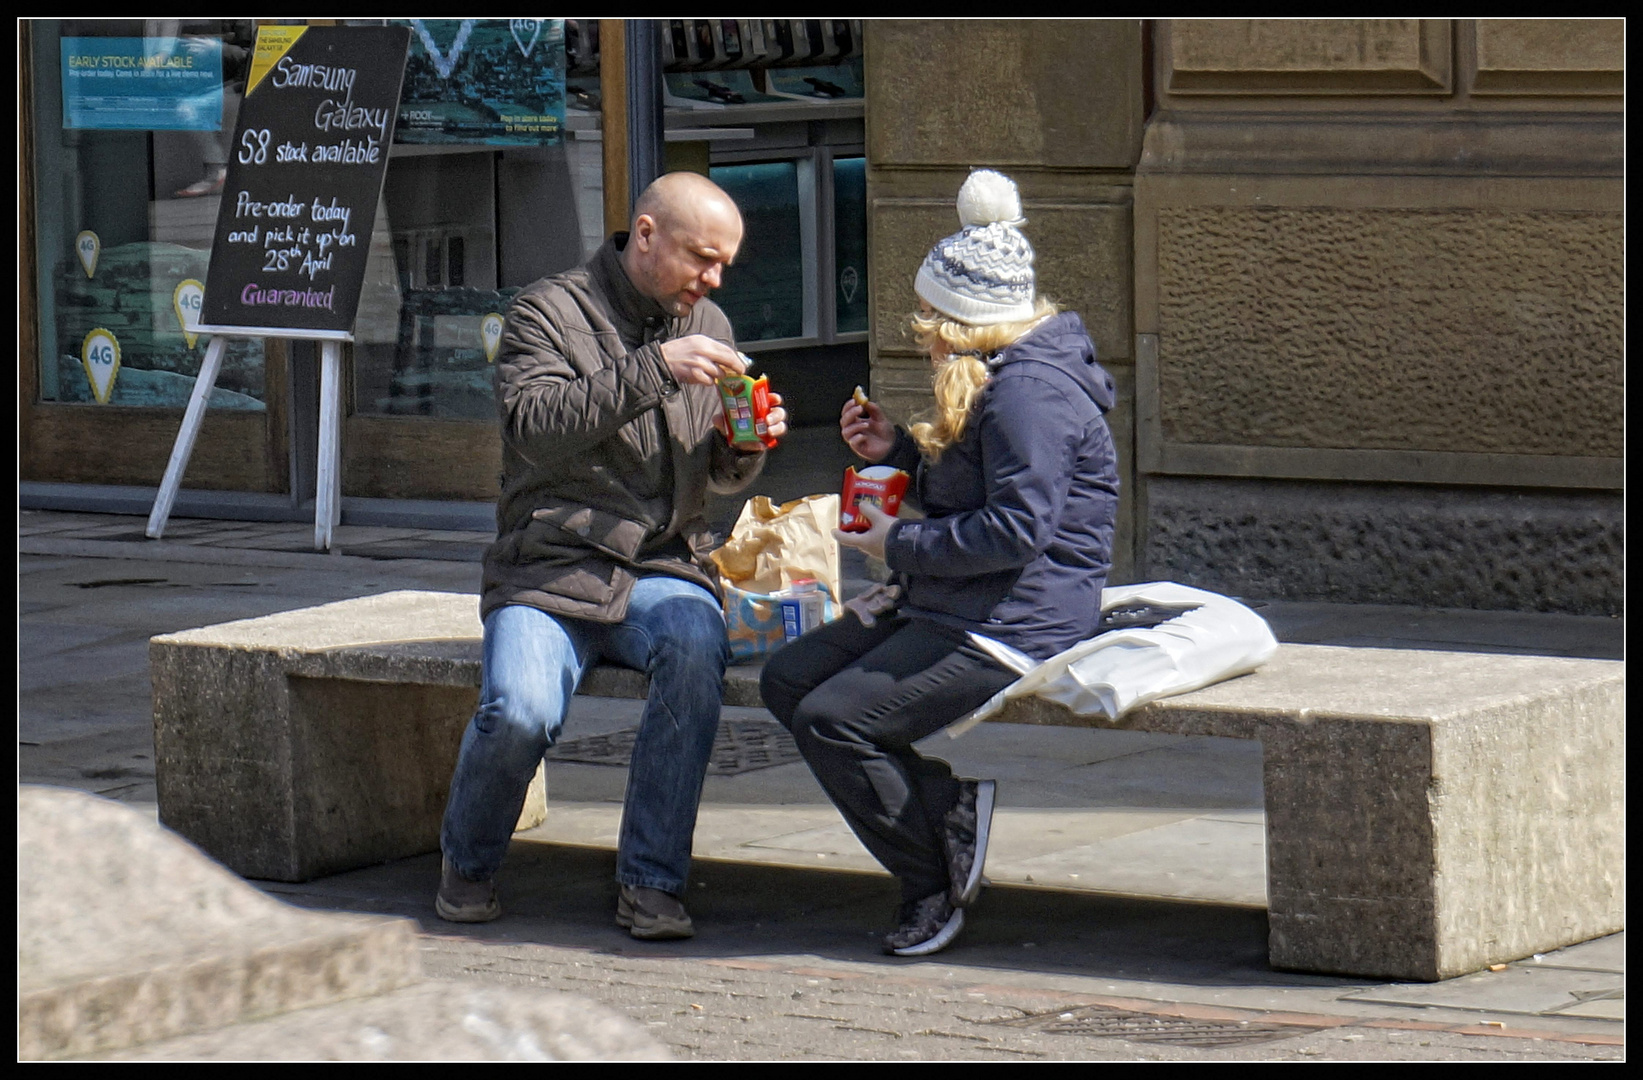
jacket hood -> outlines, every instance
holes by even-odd
[[[1096,349],[1078,315],[1072,312],[1064,312],[1052,317],[1004,350],[990,365],[996,369],[1021,361],[1031,360],[1055,366],[1071,377],[1104,414],[1108,412],[1116,402],[1115,386],[1109,373],[1097,363]]]

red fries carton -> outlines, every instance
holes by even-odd
[[[872,502],[889,515],[896,516],[910,476],[904,471],[887,466],[879,465],[858,469],[849,466],[845,471],[840,511],[840,530],[847,532],[867,532],[871,526],[870,520],[857,509],[863,502]]]

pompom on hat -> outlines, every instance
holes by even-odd
[[[938,242],[927,255],[915,277],[915,292],[941,313],[969,325],[987,325],[1029,319],[1035,311],[1034,251],[1018,227],[1024,223],[1018,189],[1010,178],[994,170],[974,170],[960,189],[957,204],[962,230]]]

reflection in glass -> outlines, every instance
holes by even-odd
[[[249,21],[201,20],[35,20],[31,26],[35,147],[41,400],[56,402],[180,408],[186,405],[209,341],[201,335],[188,340],[194,282],[205,282],[228,136],[232,134],[254,31]],[[204,57],[221,69],[208,88],[195,78],[170,98],[156,78],[133,76],[143,89],[126,102],[83,74],[106,67],[130,67],[134,56],[158,71],[174,57]],[[209,407],[263,410],[264,358],[262,342],[236,338],[227,350]],[[119,364],[112,374],[81,355],[94,330],[117,342]]]
[[[836,329],[838,333],[865,332],[868,328],[868,315],[865,157],[834,159],[834,213]]]
[[[797,164],[790,161],[711,168],[709,177],[734,199],[744,219],[744,239],[734,265],[725,272],[723,285],[712,297],[728,315],[738,341],[745,342],[800,337],[804,327],[803,266],[804,251],[801,236]]]
[[[480,325],[486,313],[504,314],[518,288],[498,289],[494,154],[486,151],[392,158],[375,226],[354,340],[355,409],[359,414],[488,420],[495,417],[491,370]]]

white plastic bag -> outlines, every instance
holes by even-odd
[[[975,643],[1022,677],[945,731],[954,739],[1002,709],[1011,699],[1032,695],[1061,704],[1077,715],[1115,720],[1135,707],[1166,696],[1188,692],[1258,668],[1275,654],[1278,643],[1264,619],[1244,605],[1226,596],[1169,582],[1155,582],[1104,589],[1102,611],[1133,605],[1201,605],[1151,628],[1112,630],[1082,642],[1041,663],[1004,644],[972,634]]]

